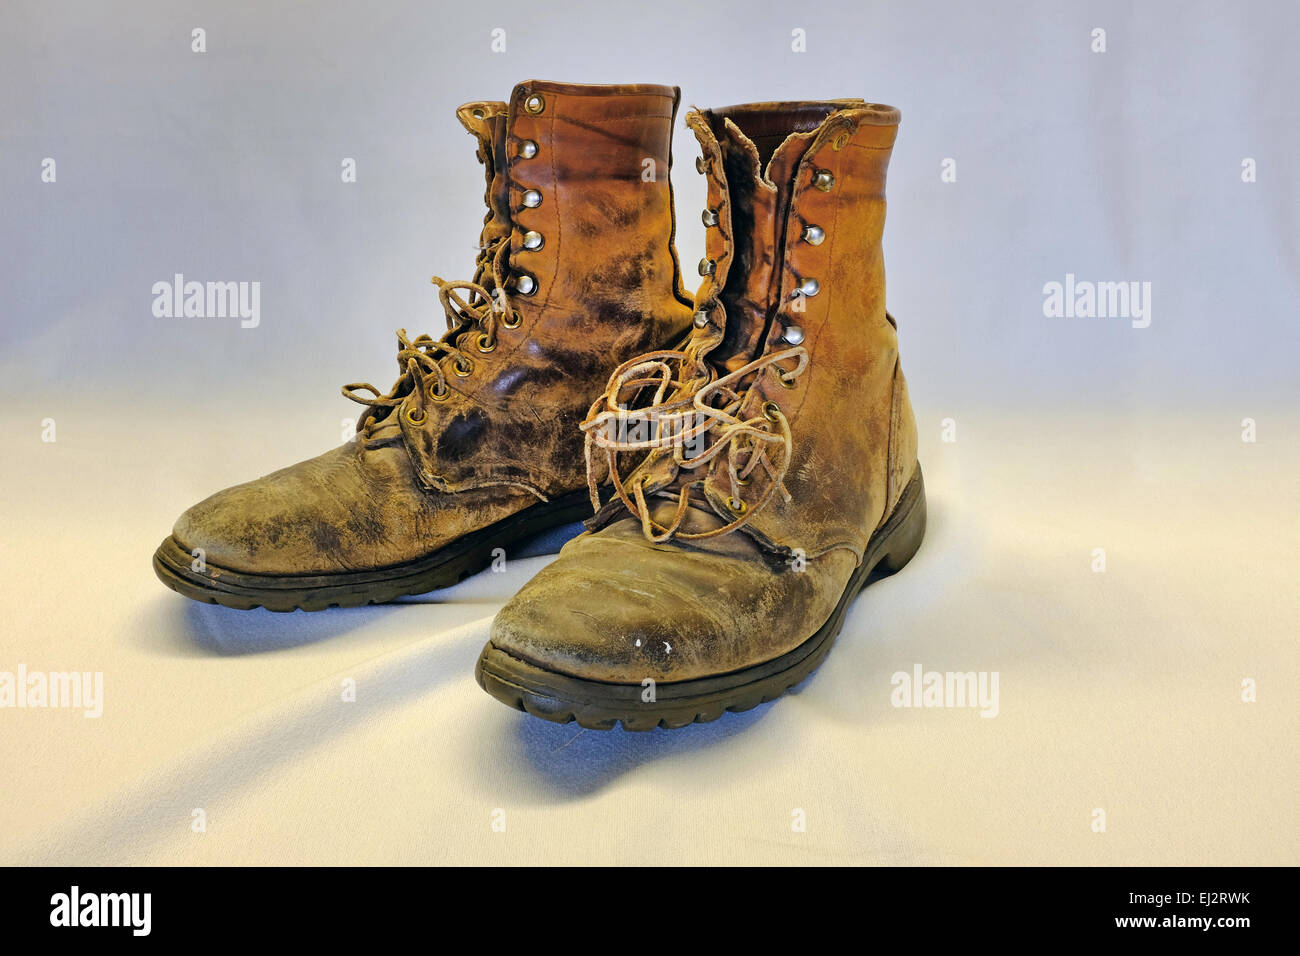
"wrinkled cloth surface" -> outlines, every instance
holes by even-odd
[[[1298,797],[1293,748],[1300,722],[1287,697],[1300,677],[1293,627],[1300,608],[1293,582],[1300,560],[1295,444],[1243,445],[1208,412],[1142,416],[1120,430],[1102,420],[1061,434],[1058,418],[971,412],[987,442],[921,441],[932,520],[925,545],[905,572],[871,586],[854,606],[826,665],[787,698],[707,725],[643,734],[552,725],[506,709],[475,686],[471,672],[495,610],[550,558],[509,555],[503,573],[484,572],[453,589],[397,605],[315,613],[237,612],[184,600],[155,581],[147,559],[176,507],[286,451],[273,436],[252,436],[239,455],[213,449],[182,416],[160,416],[147,440],[133,427],[134,416],[90,401],[65,403],[55,444],[31,440],[31,411],[3,415],[6,433],[27,435],[0,463],[7,522],[0,558],[0,670],[102,671],[102,717],[59,709],[0,709],[0,863],[832,863],[1298,863],[1297,834],[1280,825]],[[894,674],[922,670],[999,672],[998,710],[893,707]],[[315,409],[284,410],[306,449]],[[1257,680],[1258,702],[1241,702],[1245,678]],[[149,441],[167,441],[171,455],[145,456]],[[1106,572],[1092,571],[1095,547],[1106,548]],[[1091,830],[1095,809],[1106,811],[1106,833]],[[1202,451],[1213,440],[1226,451],[1210,461]],[[192,830],[201,809],[207,832]]]

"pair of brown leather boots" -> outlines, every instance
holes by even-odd
[[[898,357],[895,321],[885,312],[882,249],[885,173],[900,119],[896,109],[857,100],[751,104],[689,113],[708,187],[703,281],[693,301],[684,290],[675,248],[670,145],[680,91],[653,85],[591,86],[532,81],[517,86],[508,102],[472,102],[457,110],[486,168],[488,211],[472,281],[435,280],[450,330],[439,339],[398,333],[400,378],[387,393],[361,383],[344,387],[344,395],[367,406],[353,440],[322,456],[218,493],[185,512],[153,558],[158,577],[186,597],[236,608],[315,609],[381,602],[454,584],[526,536],[588,515],[587,528],[498,613],[475,672],[480,685],[498,699],[542,718],[596,728],[680,727],[775,698],[812,672],[830,648],[850,602],[872,576],[898,570],[917,552],[926,523],[915,423]]]

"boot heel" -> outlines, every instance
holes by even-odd
[[[876,565],[876,574],[892,574],[902,569],[918,551],[925,534],[927,511],[923,480],[918,464],[917,472],[902,495],[894,514],[886,525],[880,547],[883,553]]]

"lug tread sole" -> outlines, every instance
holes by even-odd
[[[486,528],[476,531],[412,562],[380,570],[297,576],[259,575],[228,571],[210,563],[204,573],[191,569],[191,555],[170,535],[154,553],[152,564],[156,575],[167,587],[192,600],[242,610],[261,608],[274,612],[313,611],[387,603],[400,597],[421,594],[456,584],[491,565],[493,550],[589,516],[591,508],[586,491],[578,491],[529,507]]]

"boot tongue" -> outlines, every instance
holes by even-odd
[[[724,375],[749,363],[761,355],[780,294],[781,261],[787,214],[797,169],[818,130],[795,132],[783,126],[778,134],[767,133],[752,140],[733,120],[725,118],[715,126],[725,160],[728,187],[732,197],[733,263],[722,298],[730,316],[722,343],[710,353],[709,359]]]
[[[786,216],[798,167],[822,123],[802,122],[803,131],[796,132],[784,123],[772,130],[765,129],[752,140],[730,118],[714,116],[711,123],[723,155],[728,190],[732,199],[733,261],[723,296],[729,316],[722,341],[704,357],[722,376],[741,368],[762,354],[779,295],[780,261],[786,227]],[[651,453],[629,476],[635,482],[647,474],[667,497],[656,496],[649,504],[651,517],[662,525],[669,525],[677,511],[676,497],[682,486],[704,477],[704,471],[677,470],[670,449]],[[693,490],[681,530],[693,533],[712,530],[725,524],[699,489]]]
[[[467,103],[457,109],[457,116],[461,123],[478,141],[478,159],[484,164],[487,187],[485,202],[489,209],[479,243],[484,247],[492,241],[508,237],[512,229],[509,200],[509,183],[507,173],[506,130],[507,103],[493,101]]]
[[[708,506],[699,494],[694,493],[679,528],[681,532],[695,534],[714,530],[726,523]],[[678,504],[675,495],[671,498],[656,498],[648,504],[651,518],[662,526],[669,526],[676,514]]]

